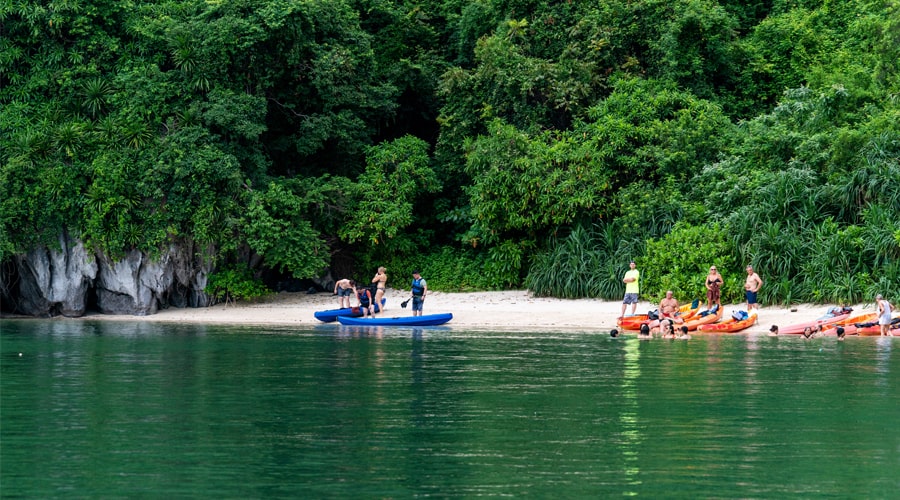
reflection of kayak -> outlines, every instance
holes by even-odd
[[[361,311],[357,306],[352,308],[347,308],[319,311],[314,313],[315,318],[323,322],[335,322],[339,316],[347,316],[354,317],[363,316]],[[380,312],[381,309],[376,303],[375,308],[375,312]],[[382,306],[386,303],[386,299],[382,298]]]
[[[741,320],[735,320],[733,317],[719,323],[700,325],[697,329],[697,331],[726,333],[737,332],[750,327],[757,321],[757,314],[753,312],[747,319]]]
[[[452,319],[452,313],[442,313],[429,315],[394,317],[371,317],[365,318],[340,316],[336,319],[343,325],[368,326],[431,326],[445,324]]]

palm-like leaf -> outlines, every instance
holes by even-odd
[[[82,105],[91,117],[98,117],[107,105],[109,97],[114,93],[112,87],[107,81],[100,77],[96,77],[88,80],[82,85],[83,97]]]

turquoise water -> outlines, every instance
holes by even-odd
[[[0,325],[0,496],[6,498],[97,497],[360,498],[512,496],[567,498],[635,496],[649,498],[898,498],[900,487],[900,339],[866,338],[802,340],[796,337],[696,336],[690,341],[615,339],[595,333],[503,332],[465,331],[449,328],[370,331],[329,325],[305,329],[51,320],[4,320]]]

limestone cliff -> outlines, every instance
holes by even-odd
[[[40,248],[14,258],[12,266],[3,266],[0,290],[4,311],[41,317],[63,316],[76,317],[83,316],[91,305],[104,314],[149,315],[169,306],[182,307],[202,307],[210,305],[210,298],[203,292],[211,268],[210,249],[197,249],[192,243],[172,245],[159,255],[151,257],[139,251],[131,251],[119,260],[113,260],[104,254],[88,251],[82,242],[61,234],[58,248]]]

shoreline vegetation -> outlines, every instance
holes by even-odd
[[[621,302],[596,299],[562,299],[546,297],[536,297],[524,290],[460,293],[431,291],[425,305],[425,314],[453,312],[453,319],[447,326],[457,329],[508,331],[512,330],[607,334],[614,328],[621,311]],[[326,292],[316,294],[281,292],[255,302],[240,302],[236,304],[220,304],[205,308],[169,308],[148,316],[110,315],[95,313],[78,318],[59,318],[63,320],[94,320],[278,326],[305,326],[326,325],[313,317],[315,311],[339,308],[337,296]],[[783,327],[820,318],[835,304],[799,304],[790,307],[764,306],[759,310],[759,322],[739,334],[767,334],[771,324]],[[389,317],[411,315],[410,308],[400,308],[400,304],[410,292],[388,288],[386,295],[388,301],[383,315]],[[854,314],[875,311],[875,304],[852,304]],[[640,314],[657,308],[658,304],[642,300],[635,311]],[[730,316],[733,311],[746,309],[746,304],[723,304],[726,316]],[[717,335],[717,333],[691,332],[702,335]],[[625,331],[625,335],[636,335],[636,332]]]
[[[714,264],[723,276],[721,301],[740,304],[745,265],[751,264],[765,282],[758,299],[764,304],[869,302],[879,292],[895,302],[900,295],[900,19],[896,1],[684,2],[613,0],[602,2],[499,0],[215,2],[177,0],[52,2],[27,0],[4,3],[0,52],[0,280],[0,299],[20,313],[46,317],[60,310],[73,315],[92,302],[120,314],[146,314],[159,299],[192,304],[257,297],[279,282],[351,277],[368,278],[381,266],[400,288],[417,268],[434,290],[530,290],[543,297],[621,299],[628,261],[635,259],[646,298],[672,292],[683,301],[702,291],[701,279]],[[578,324],[608,326],[607,312],[589,300],[580,315]],[[439,308],[465,315],[459,303]]]

